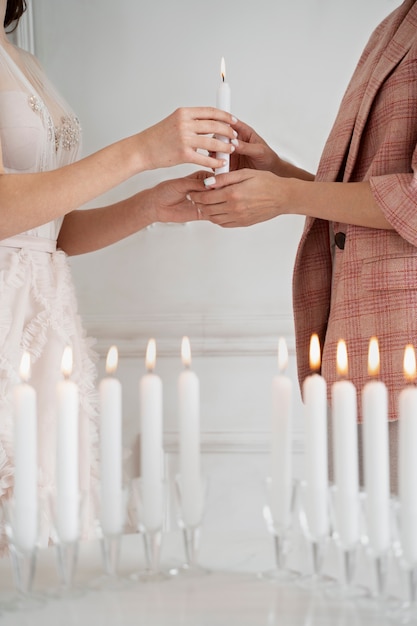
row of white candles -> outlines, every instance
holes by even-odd
[[[20,371],[21,383],[14,387],[14,451],[15,465],[13,530],[16,543],[27,550],[33,548],[37,542],[38,501],[37,418],[35,389],[29,384],[30,372],[30,356],[26,351],[21,360]],[[78,422],[79,414],[77,385],[70,378],[72,370],[72,349],[67,346],[63,354],[61,366],[63,377],[57,384],[56,491],[54,513],[57,534],[63,543],[77,540],[79,533],[79,507],[80,501],[78,467]],[[124,518],[122,467],[122,385],[115,375],[118,358],[117,348],[113,345],[108,352],[106,363],[106,376],[99,383],[100,412],[100,447],[101,469],[100,492],[100,520],[103,532],[109,535],[122,532]],[[153,530],[161,527],[163,516],[163,473],[162,438],[163,432],[162,381],[155,372],[156,350],[155,339],[148,341],[146,356],[146,373],[141,379],[139,385],[140,400],[141,470],[144,523],[147,529]],[[179,413],[180,463],[182,513],[185,524],[196,525],[201,518],[200,422],[199,379],[191,369],[191,352],[189,339],[184,336],[181,349],[184,368],[178,378]]]
[[[380,555],[387,550],[391,542],[390,519],[390,483],[388,429],[388,393],[385,384],[378,379],[380,365],[378,341],[374,336],[369,342],[368,369],[371,379],[362,390],[363,421],[364,488],[366,496],[366,519],[369,544],[376,555]],[[333,430],[334,483],[336,488],[335,511],[340,539],[346,547],[353,546],[359,539],[359,499],[357,405],[357,390],[348,377],[348,360],[346,342],[339,340],[336,361],[338,377],[331,390],[331,411]],[[328,444],[327,425],[328,409],[326,380],[318,373],[321,360],[318,336],[313,334],[310,345],[310,366],[313,373],[305,379],[303,387],[305,438],[305,459],[306,505],[310,535],[317,540],[327,535],[329,528],[329,509]],[[409,384],[400,392],[398,405],[399,427],[398,473],[401,514],[401,540],[404,553],[411,563],[417,563],[417,388],[413,383],[416,376],[416,360],[413,345],[407,345],[404,354],[404,375]],[[274,497],[272,502],[273,510],[278,525],[287,526],[292,492],[291,447],[291,421],[292,387],[290,378],[284,374],[289,356],[284,342],[280,340],[278,361],[280,373],[273,380],[273,400],[271,474]]]
[[[389,518],[389,458],[388,449],[387,390],[383,382],[376,379],[368,382],[362,391],[364,434],[364,461],[369,541],[377,554],[386,550],[390,541]],[[335,484],[337,488],[341,538],[347,546],[358,538],[358,459],[356,389],[347,378],[348,366],[346,344],[340,340],[337,353],[337,367],[340,378],[332,387],[332,413],[334,442]],[[73,541],[78,535],[79,514],[78,461],[78,387],[70,378],[72,367],[72,350],[66,347],[62,361],[63,379],[57,384],[57,450],[55,515],[58,533],[62,541]],[[36,392],[29,384],[30,358],[25,352],[21,364],[21,382],[14,390],[15,436],[15,534],[20,545],[33,546],[36,541],[37,523],[37,457]],[[112,346],[107,356],[107,375],[100,383],[101,523],[106,535],[121,532],[123,523],[122,462],[122,385],[114,375],[117,365],[117,349]],[[148,344],[146,355],[147,372],[140,381],[141,467],[144,525],[151,530],[161,526],[163,513],[163,469],[162,382],[155,372],[156,346],[153,338]],[[318,539],[328,533],[327,385],[321,374],[313,373],[304,382],[303,390],[305,409],[305,474],[307,478],[307,507],[311,534]],[[181,349],[184,367],[178,379],[179,411],[180,471],[182,494],[182,513],[186,524],[195,526],[201,518],[202,496],[201,489],[199,380],[191,368],[191,351],[188,338],[184,336]],[[285,341],[280,339],[278,353],[279,374],[273,378],[271,449],[272,504],[274,518],[285,526],[288,522],[292,492],[291,452],[292,424],[292,381],[284,372],[289,358]],[[417,472],[417,388],[409,384],[400,394],[399,405],[400,432],[399,443],[399,493],[402,512],[404,545],[413,559],[417,561],[417,535],[414,531],[417,514],[415,479]],[[377,340],[372,338],[369,348],[369,374],[377,378],[379,371],[379,353]],[[404,362],[405,375],[412,381],[417,373],[413,346],[406,346]],[[320,349],[318,338],[313,335],[310,348],[310,363],[312,371],[320,369]]]

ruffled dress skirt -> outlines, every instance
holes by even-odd
[[[54,490],[56,458],[56,384],[62,378],[61,363],[64,348],[69,344],[73,351],[73,370],[71,378],[79,387],[80,404],[79,423],[79,446],[80,492],[86,494],[87,512],[89,497],[97,480],[98,464],[97,395],[95,386],[96,368],[96,357],[81,325],[67,256],[63,251],[54,251],[55,241],[26,237],[22,246],[19,237],[6,244],[0,243],[0,420],[1,427],[0,448],[0,501],[12,496],[14,467],[13,456],[13,423],[12,390],[19,381],[19,365],[24,350],[30,352],[32,368],[30,382],[35,388],[37,393],[39,478],[41,544],[46,545],[50,542],[52,534],[52,523],[47,502]],[[6,549],[4,527],[0,533],[0,554]],[[88,534],[88,527],[93,525],[86,523],[84,532]]]

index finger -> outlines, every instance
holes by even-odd
[[[195,119],[209,119],[221,121],[230,124],[237,124],[237,118],[230,113],[222,110],[215,107],[209,106],[211,107],[193,107],[192,110]]]

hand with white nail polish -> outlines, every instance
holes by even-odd
[[[278,173],[281,164],[281,160],[278,156],[258,134],[248,125],[238,120],[233,126],[236,133],[235,137],[230,141],[235,149],[230,160],[230,170],[236,170],[247,168],[268,171]]]
[[[236,149],[230,142],[226,144],[216,137],[220,136],[225,137],[230,141],[235,138],[235,133],[230,124],[237,121],[230,113],[212,107],[195,107],[193,108],[179,108],[162,121],[140,133],[137,137],[140,141],[138,159],[143,161],[142,169],[153,169],[186,163],[214,169],[222,166],[223,159],[216,158],[216,152],[226,152],[230,154]]]

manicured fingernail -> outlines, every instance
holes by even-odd
[[[233,132],[235,139],[238,135],[237,131],[233,129]]]
[[[237,139],[232,139],[231,142],[232,145],[233,143],[233,146],[238,147],[239,143]]]
[[[235,123],[238,121],[236,117],[234,116],[232,116],[232,122]]]
[[[189,195],[187,192],[186,197],[186,199],[189,201],[191,201],[190,193]]]
[[[216,182],[216,178],[213,176],[207,178],[203,181],[205,186],[211,186],[215,184]]]
[[[233,145],[231,145],[231,152],[232,154],[235,150],[235,146]]]

